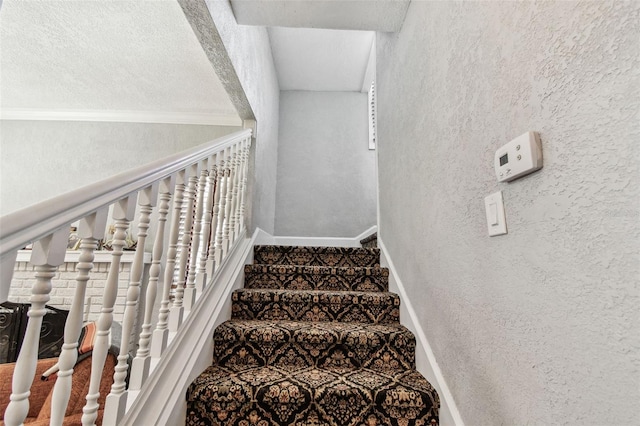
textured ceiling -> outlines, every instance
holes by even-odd
[[[340,91],[361,91],[375,33],[368,31],[327,30],[303,28],[288,28],[274,27],[269,29],[269,33],[274,60],[281,90]]]
[[[296,27],[338,29],[367,30],[389,32],[398,31],[403,23],[410,0],[231,0],[234,14],[239,24],[266,26]]]
[[[5,0],[0,11],[0,82],[2,109],[82,110],[134,111],[228,115],[238,116],[178,4],[175,0],[140,1],[29,1]]]

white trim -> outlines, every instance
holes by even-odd
[[[416,367],[437,390],[441,400],[440,417],[440,425],[445,426],[453,425],[464,426],[464,423],[456,405],[451,392],[438,365],[437,361],[413,307],[401,281],[394,264],[383,242],[378,234],[378,242],[381,252],[381,264],[388,267],[390,274],[390,291],[397,292],[401,300],[401,313],[402,323],[413,332],[416,338]]]
[[[5,120],[59,121],[119,122],[167,124],[209,125],[228,126],[242,126],[242,121],[237,114],[188,112],[151,111],[107,110],[56,110],[34,109],[6,108],[0,110],[0,119]]]
[[[258,233],[257,229],[252,238],[246,238],[245,231],[239,236],[239,240],[213,277],[198,300],[194,308],[188,315],[134,401],[120,424],[122,425],[183,424],[186,413],[185,392],[190,383],[207,367],[212,363],[213,340],[212,338],[215,327],[230,317],[231,291],[242,286],[243,266],[251,259],[253,244]]]
[[[344,237],[303,237],[281,236],[271,237],[273,242],[266,242],[263,244],[269,244],[291,246],[309,246],[320,247],[324,246],[331,247],[361,247],[360,240],[372,234],[377,231],[377,226],[373,226],[368,229],[357,236],[352,238]]]

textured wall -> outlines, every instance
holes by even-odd
[[[0,148],[0,216],[5,214],[111,176],[118,173],[176,153],[239,130],[237,127],[134,123],[38,121],[20,121],[2,120],[0,124],[1,139]]]
[[[425,331],[464,420],[470,425],[531,424],[640,425],[639,257],[640,253],[639,176],[640,22],[640,2],[416,2],[410,4],[403,30],[397,34],[378,34],[380,234],[413,301]],[[528,130],[540,131],[545,167],[539,172],[508,184],[498,184],[493,171],[493,155],[496,148]],[[504,193],[509,235],[488,238],[482,198],[498,190]]]
[[[375,152],[368,150],[367,94],[352,92],[327,92],[283,91],[280,96],[280,113],[275,234],[280,236],[345,237],[355,237],[376,223],[376,197]]]
[[[207,0],[206,4],[242,87],[257,121],[257,138],[255,146],[255,167],[254,180],[249,183],[252,194],[252,227],[259,227],[270,233],[274,231],[278,132],[279,87],[266,28],[240,25],[237,24],[229,2]],[[189,7],[196,7],[195,2],[182,2]]]

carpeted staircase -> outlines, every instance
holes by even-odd
[[[213,364],[192,383],[187,392],[187,425],[271,426],[280,425],[313,426],[434,425],[438,423],[439,398],[435,390],[415,368],[415,339],[412,333],[399,323],[399,297],[388,291],[388,269],[379,267],[379,250],[375,248],[342,248],[255,246],[254,264],[245,266],[245,287],[234,292],[232,298],[232,319],[220,325],[215,331]]]

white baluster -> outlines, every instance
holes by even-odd
[[[226,218],[225,214],[228,188],[228,166],[227,155],[229,148],[227,148],[224,153],[220,153],[223,155],[224,161],[219,171],[221,175],[220,188],[220,202],[218,220],[216,234],[216,240],[214,257],[215,261],[215,268],[218,269],[224,256],[223,244],[224,224]]]
[[[170,310],[169,327],[169,331],[177,331],[183,320],[184,309],[184,296],[185,292],[188,263],[190,256],[189,249],[192,237],[193,211],[196,184],[198,180],[198,165],[193,165],[189,167],[189,177],[184,194],[185,194],[183,205],[185,206],[184,231],[181,237],[181,244],[177,278],[173,304]],[[187,296],[191,298],[191,293],[187,291]]]
[[[161,268],[161,260],[163,252],[165,229],[169,207],[169,203],[175,182],[175,177],[161,180],[159,190],[158,226],[152,254],[152,261],[149,272],[149,277],[146,295],[144,321],[141,330],[139,345],[136,355],[132,363],[132,369],[129,387],[132,390],[139,390],[148,376],[150,367],[150,344],[153,310],[160,284],[159,279]]]
[[[115,230],[113,241],[112,259],[103,294],[103,302],[100,315],[97,324],[97,328],[92,357],[91,375],[89,385],[89,391],[86,397],[87,402],[83,408],[82,425],[95,425],[97,417],[99,405],[97,401],[100,395],[99,390],[101,378],[108,352],[110,330],[113,320],[113,310],[115,302],[117,296],[121,258],[125,242],[126,232],[135,213],[135,195],[131,195],[115,203],[112,216],[115,223]]]
[[[152,357],[160,357],[167,346],[169,328],[170,310],[169,306],[170,302],[170,295],[171,287],[173,283],[176,259],[180,222],[180,217],[185,187],[186,171],[184,170],[176,173],[175,193],[173,203],[173,213],[171,219],[171,225],[169,235],[169,248],[167,253],[167,257],[164,277],[162,301],[159,311],[158,322],[153,334],[151,352]]]
[[[128,370],[129,349],[135,321],[137,316],[140,288],[143,274],[146,239],[150,221],[150,216],[156,203],[158,192],[157,182],[139,192],[138,203],[140,207],[140,216],[138,225],[137,244],[133,263],[131,268],[130,279],[127,291],[124,315],[123,314],[122,332],[120,347],[114,374],[114,381],[105,402],[103,425],[108,426],[117,425],[125,414],[128,394],[125,382]]]
[[[213,199],[215,184],[215,155],[209,159],[210,168],[207,175],[206,184],[206,191],[204,203],[204,214],[202,226],[202,243],[201,241],[202,250],[195,279],[196,291],[200,294],[206,286],[207,276],[212,276],[207,274],[207,259],[209,252],[211,243],[214,239],[214,235],[212,232],[212,224],[214,200]]]
[[[200,247],[200,243],[202,239],[202,227],[205,189],[208,172],[207,170],[208,164],[208,160],[203,160],[199,166],[201,170],[199,179],[195,176],[197,180],[197,191],[195,197],[195,218],[190,245],[191,247],[186,287],[183,299],[184,307],[186,311],[190,311],[195,303],[196,299],[197,291],[195,284],[196,278],[196,269],[198,266],[198,256]]]
[[[234,153],[232,161],[232,172],[233,180],[230,212],[229,229],[229,241],[227,249],[229,250],[235,240],[237,233],[237,217],[236,212],[238,204],[239,178],[239,161],[241,153],[241,147],[239,142],[234,145]]]
[[[64,337],[64,342],[58,362],[58,377],[55,383],[52,396],[50,425],[62,425],[72,389],[72,378],[73,370],[77,360],[78,341],[82,327],[85,295],[87,283],[90,278],[90,274],[93,268],[94,253],[98,246],[98,241],[104,237],[108,213],[108,209],[104,208],[82,219],[79,225],[78,236],[82,238],[80,246],[81,251],[77,266],[78,274],[76,278],[76,286],[73,301],[65,324]]]
[[[232,221],[231,212],[233,196],[234,168],[233,160],[235,151],[235,146],[231,146],[227,159],[227,186],[224,221],[223,226],[222,257],[225,258],[228,252],[230,245],[230,239],[231,219]]]
[[[68,239],[69,228],[65,227],[34,243],[31,255],[31,262],[35,267],[35,282],[32,288],[31,307],[28,313],[29,318],[22,345],[14,370],[12,382],[12,392],[9,403],[4,414],[4,421],[7,426],[21,425],[27,416],[29,409],[30,388],[34,378],[37,364],[41,326],[43,317],[46,313],[45,304],[50,300],[51,280],[59,265],[63,263]]]
[[[245,181],[245,164],[246,158],[245,154],[246,148],[246,139],[240,142],[239,158],[238,175],[238,190],[237,201],[235,210],[236,222],[235,232],[234,236],[234,240],[237,238],[244,228],[244,222],[242,214],[242,205]]]
[[[214,272],[217,267],[216,258],[216,246],[218,233],[218,229],[220,221],[220,211],[221,187],[223,178],[224,158],[224,152],[216,153],[215,178],[215,182],[213,201],[213,213],[211,229],[211,237],[206,268],[207,272],[207,276],[212,277]]]
[[[243,184],[241,198],[241,208],[240,213],[242,220],[242,224],[243,230],[246,226],[246,220],[247,222],[246,213],[247,185],[247,178],[249,170],[249,163],[251,146],[252,140],[250,136],[246,141],[246,145],[244,151],[244,159]]]

